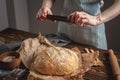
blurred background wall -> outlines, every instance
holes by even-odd
[[[38,32],[41,32],[43,34],[56,33],[58,23],[54,23],[50,21],[45,22],[41,22],[37,20],[36,19],[36,14],[40,7],[41,7],[42,1],[43,0],[0,0],[0,30],[4,30],[4,29],[9,27],[21,30],[27,31],[29,32],[38,34]],[[109,50],[110,48],[116,50],[116,51],[120,51],[120,36],[119,38],[120,30],[120,16],[117,16],[116,18],[106,23],[105,22],[106,28],[106,33],[108,45]],[[61,11],[62,11],[63,3],[64,0],[56,0],[54,7],[52,9],[54,14],[59,15],[60,15]],[[105,2],[105,4],[103,8],[102,7],[102,11],[109,7],[114,1],[115,0],[104,0]]]

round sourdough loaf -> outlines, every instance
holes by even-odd
[[[18,51],[20,54],[22,60],[24,64],[29,70],[41,73],[41,74],[54,75],[69,75],[75,72],[78,68],[80,64],[83,64],[79,62],[81,62],[81,59],[77,57],[77,52],[71,50],[66,48],[56,46],[52,44],[43,36],[39,35],[39,37],[37,38],[30,38],[23,41],[19,50]]]

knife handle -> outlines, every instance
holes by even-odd
[[[70,22],[71,21],[66,18],[68,17],[63,16],[51,15],[47,15],[47,18],[51,20],[54,20],[66,22]]]

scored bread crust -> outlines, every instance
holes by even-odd
[[[77,52],[66,48],[56,46],[52,44],[43,36],[39,35],[39,37],[37,38],[30,38],[23,41],[19,50],[17,51],[19,52],[21,57],[24,64],[28,69],[32,71],[42,73],[40,74],[55,75],[70,75],[76,71],[80,66],[80,63],[82,66],[82,62],[80,58],[78,58],[77,54],[78,54]]]

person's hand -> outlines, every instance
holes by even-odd
[[[52,12],[50,8],[41,8],[38,12],[36,16],[37,19],[41,21],[43,21],[47,20],[47,15],[52,15]]]
[[[100,21],[98,17],[96,16],[92,16],[84,12],[75,12],[71,13],[68,17],[68,18],[71,22],[75,24],[79,24],[81,26],[87,25],[91,25],[94,26],[99,24],[100,22],[98,21]]]

